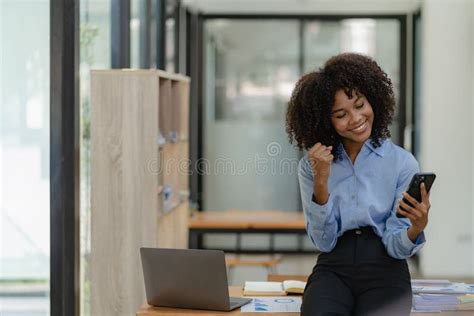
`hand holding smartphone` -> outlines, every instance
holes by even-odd
[[[419,202],[423,201],[422,200],[420,187],[421,183],[424,183],[427,194],[429,192],[434,181],[437,176],[433,173],[416,173],[413,177],[408,188],[407,193],[414,198]],[[397,212],[396,216],[399,218],[406,218]],[[404,197],[403,201],[409,205],[414,206],[408,202]]]

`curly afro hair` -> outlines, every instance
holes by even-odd
[[[367,56],[354,53],[343,53],[329,59],[324,66],[317,71],[306,74],[300,78],[295,87],[288,105],[286,116],[286,130],[291,144],[295,143],[300,150],[310,148],[319,142],[327,146],[333,146],[334,160],[342,159],[342,150],[338,149],[342,139],[336,132],[331,123],[331,113],[335,100],[336,91],[343,90],[350,99],[353,93],[362,93],[367,99],[371,105],[374,113],[374,120],[371,133],[371,143],[376,147],[381,145],[381,139],[391,137],[388,127],[392,121],[395,107],[395,99],[392,82],[387,75],[374,60]]]

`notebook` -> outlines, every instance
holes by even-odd
[[[244,296],[284,296],[290,294],[303,294],[306,283],[301,281],[291,280],[286,280],[282,282],[261,282],[249,281],[245,282],[244,289]]]

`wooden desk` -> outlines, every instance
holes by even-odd
[[[146,304],[139,309],[136,314],[138,316],[154,316],[163,315],[174,316],[207,315],[211,316],[216,315],[240,315],[257,316],[261,316],[268,315],[268,313],[263,314],[261,313],[241,313],[239,308],[230,312],[209,311],[201,310],[193,310],[172,308],[158,307],[152,307]],[[242,297],[242,287],[236,286],[229,287],[229,292],[230,296],[238,297]],[[280,316],[293,316],[298,315],[298,313],[274,313]]]
[[[189,226],[192,229],[216,229],[225,228],[248,229],[305,229],[305,224],[304,217],[302,212],[274,210],[258,210],[253,211],[239,210],[228,210],[226,211],[205,211],[195,213],[191,218]]]
[[[241,313],[240,308],[237,309],[230,312],[225,312],[201,310],[184,309],[160,307],[152,307],[146,303],[136,313],[137,316],[158,316],[162,315],[173,316],[187,316],[198,315],[202,316],[204,315],[208,316],[223,315],[235,315],[258,316],[270,315],[272,313]],[[472,316],[474,311],[448,311],[450,312],[434,313],[413,313],[410,315],[425,316]],[[238,286],[231,286],[229,289],[230,296],[238,297],[242,297],[242,288]],[[295,316],[300,314],[298,313],[273,313],[273,315],[280,316]]]
[[[298,234],[306,236],[306,227],[303,213],[294,211],[268,210],[249,211],[243,210],[230,210],[226,211],[209,211],[197,212],[190,218],[189,225],[189,248],[194,249],[198,249],[203,248],[202,241],[203,234],[222,233],[237,233],[235,234],[250,233],[281,234]],[[227,252],[242,252],[251,253],[260,251],[239,251],[240,244],[238,239],[237,251],[230,249],[222,249]],[[298,250],[278,250],[279,253],[304,252],[301,245]],[[266,253],[270,253],[274,252],[274,246],[271,240],[270,251],[263,251]]]

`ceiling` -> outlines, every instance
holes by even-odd
[[[206,14],[293,14],[336,14],[340,15],[345,14],[403,14],[415,12],[420,8],[422,0],[183,0],[183,4],[190,8],[194,11]]]

